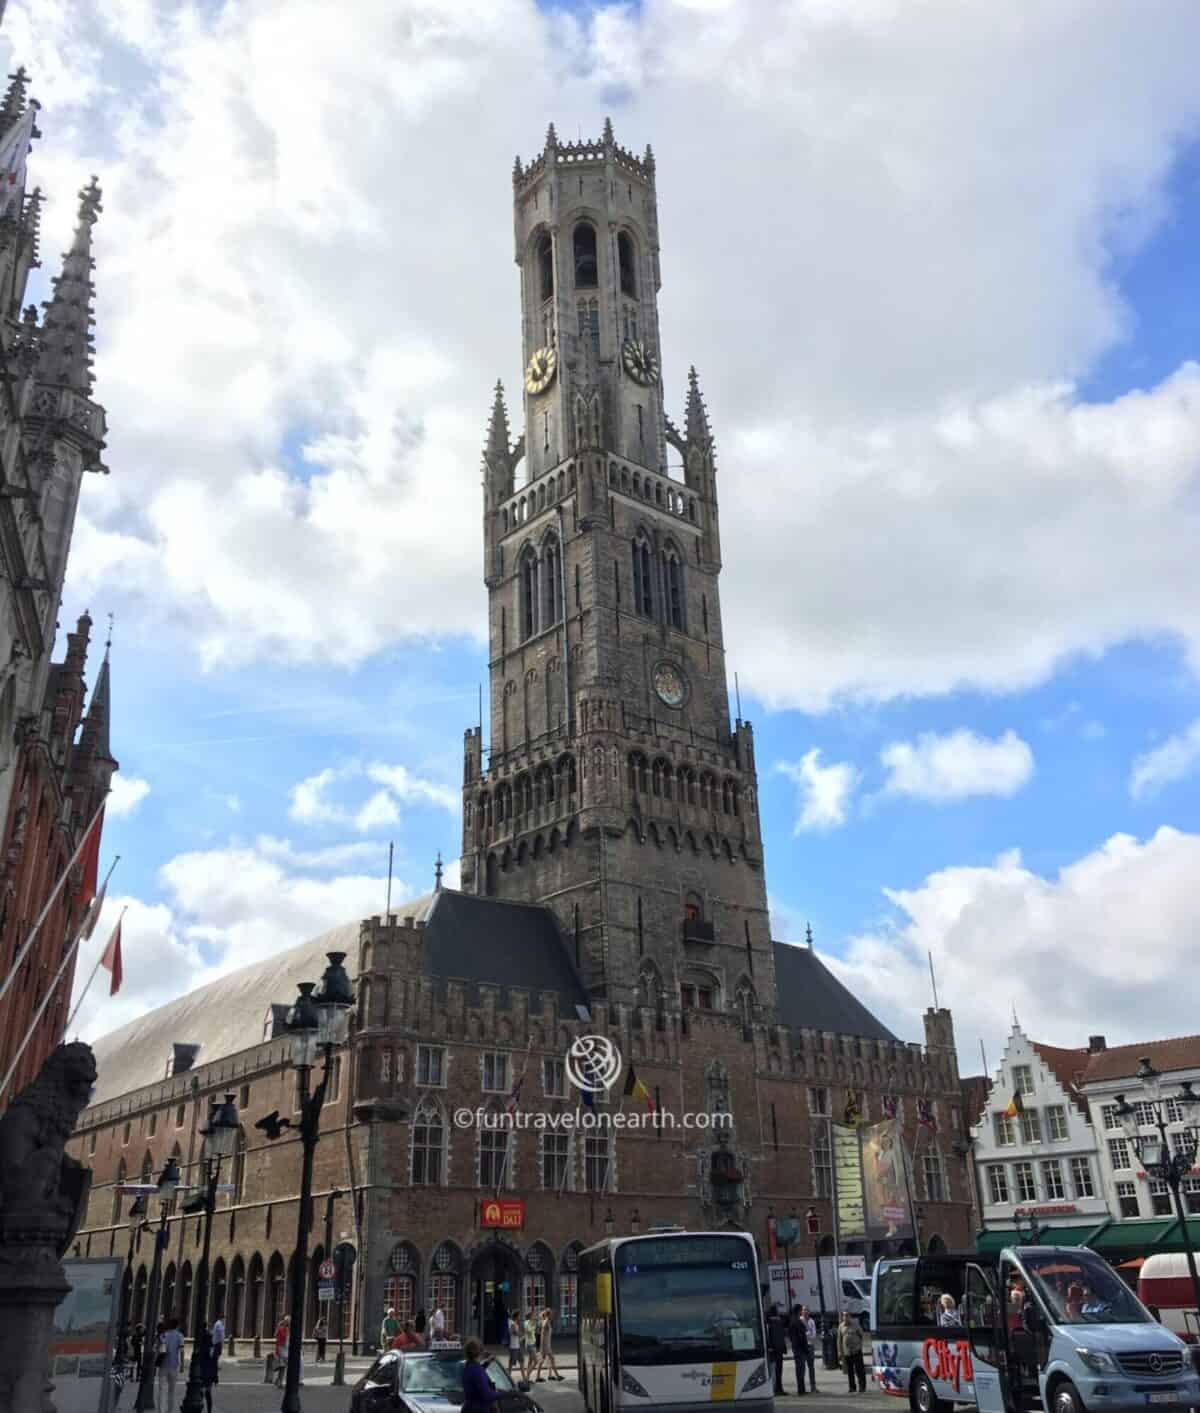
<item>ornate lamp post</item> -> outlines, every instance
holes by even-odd
[[[319,1140],[320,1116],[325,1101],[333,1053],[346,1042],[354,996],[350,980],[342,964],[345,953],[327,953],[329,963],[317,988],[311,982],[299,983],[299,996],[289,1016],[289,1030],[292,1046],[292,1062],[297,1074],[302,1164],[297,1239],[292,1262],[291,1318],[283,1406],[284,1413],[301,1413],[299,1389],[307,1274],[308,1236],[312,1221],[311,1200],[314,1152]],[[309,1080],[319,1054],[324,1059],[320,1081],[310,1095]]]
[[[168,1243],[168,1222],[174,1208],[174,1199],[180,1184],[180,1172],[177,1159],[171,1156],[156,1184],[155,1193],[162,1201],[159,1225],[155,1235],[154,1255],[148,1291],[145,1324],[148,1336],[143,1345],[142,1368],[138,1371],[139,1387],[134,1407],[142,1413],[153,1413],[155,1406],[154,1380],[155,1376],[155,1341],[150,1333],[156,1329],[161,1293],[161,1279],[162,1257]]]
[[[1136,1106],[1127,1102],[1124,1094],[1116,1095],[1117,1116],[1143,1168],[1152,1179],[1164,1182],[1171,1193],[1179,1223],[1195,1300],[1200,1311],[1200,1281],[1182,1193],[1183,1183],[1196,1161],[1199,1135],[1192,1122],[1175,1135],[1177,1144],[1173,1152],[1168,1137],[1167,1103],[1172,1100],[1176,1107],[1194,1114],[1200,1098],[1193,1090],[1191,1081],[1181,1081],[1177,1095],[1167,1096],[1162,1095],[1161,1073],[1152,1065],[1149,1056],[1140,1057],[1137,1077],[1147,1098]],[[1152,1118],[1146,1122],[1138,1109],[1149,1108]],[[1151,1134],[1141,1133],[1142,1127],[1152,1127],[1158,1132]]]
[[[202,1359],[206,1352],[207,1341],[205,1327],[207,1310],[210,1244],[221,1160],[232,1156],[236,1148],[239,1120],[233,1094],[226,1094],[224,1101],[211,1100],[206,1128],[201,1131],[202,1143],[201,1157],[204,1179],[199,1193],[184,1205],[184,1213],[204,1212],[202,1255],[198,1270],[194,1298],[193,1340],[186,1391],[180,1413],[204,1413],[203,1386],[201,1380]]]

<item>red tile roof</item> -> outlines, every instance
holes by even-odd
[[[1060,1083],[1075,1105],[1084,1115],[1088,1116],[1088,1106],[1077,1088],[1090,1057],[1086,1047],[1077,1048],[1055,1047],[1032,1041],[1033,1048],[1043,1062]]]
[[[1188,1069],[1200,1068],[1200,1034],[1108,1048],[1088,1056],[1082,1077],[1082,1082],[1108,1080],[1135,1076],[1141,1056],[1149,1056],[1152,1064],[1163,1073]]]

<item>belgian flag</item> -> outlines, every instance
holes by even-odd
[[[1024,1106],[1022,1097],[1019,1092],[1014,1091],[1013,1097],[1004,1111],[1002,1116],[1006,1119],[1015,1118],[1024,1113]]]
[[[651,1093],[647,1086],[638,1078],[634,1067],[631,1062],[625,1081],[623,1093],[627,1096],[632,1095],[642,1099],[651,1113],[655,1112],[655,1104]]]

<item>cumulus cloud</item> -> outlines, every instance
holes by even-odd
[[[221,975],[277,953],[337,925],[383,911],[387,892],[386,861],[374,847],[376,872],[347,870],[368,861],[357,844],[321,851],[298,850],[287,840],[270,837],[175,855],[160,869],[158,879],[164,901],[152,905],[134,897],[109,897],[92,940],[85,944],[76,970],[76,1000],[123,907],[127,909],[122,925],[125,984],[113,999],[99,983],[86,995],[71,1033],[90,1040]],[[401,879],[392,879],[393,908],[418,891]]]
[[[362,833],[401,820],[399,804],[426,803],[455,813],[459,807],[458,794],[448,787],[415,775],[402,765],[351,762],[341,767],[327,767],[297,783],[290,791],[289,815],[295,821],[311,825],[351,825]],[[331,796],[345,782],[364,778],[382,786],[354,807]]]
[[[117,772],[113,777],[110,791],[106,803],[106,818],[124,819],[134,814],[151,789],[149,782],[141,778],[127,775]]]
[[[961,1067],[971,1072],[982,1036],[991,1056],[997,1054],[1012,1006],[1028,1034],[1049,1043],[1075,1046],[1100,1029],[1112,1044],[1196,1030],[1192,992],[1177,982],[1191,964],[1200,923],[1200,900],[1193,882],[1200,873],[1200,836],[1163,827],[1144,842],[1122,833],[1048,877],[1028,870],[1015,850],[982,867],[951,866],[934,872],[912,890],[884,890],[895,912],[887,924],[852,937],[841,958],[827,958],[844,982],[904,1038],[920,1036],[920,1015],[931,1002],[928,958],[932,954],[941,1003],[953,1009]]]
[[[1130,793],[1135,799],[1150,795],[1167,785],[1174,783],[1195,771],[1200,764],[1200,719],[1196,719],[1185,731],[1172,736],[1153,749],[1135,759],[1130,776]]]
[[[1024,8],[1019,27],[987,0],[908,6],[772,0],[737,7],[659,0],[577,16],[527,0],[362,0],[331,29],[321,0],[160,12],[100,0],[10,14],[5,30],[46,105],[33,169],[50,192],[43,246],[65,248],[79,173],[104,171],[107,208],[98,230],[98,392],[110,411],[112,477],[86,490],[71,574],[80,594],[121,583],[122,610],[182,631],[210,666],[264,657],[354,663],[396,640],[484,631],[477,534],[479,445],[496,373],[519,388],[519,305],[510,239],[511,155],[533,155],[549,117],[596,134],[612,100],[619,140],[655,144],[663,241],[663,362],[677,415],[687,363],[700,366],[721,450],[725,628],[745,683],[771,704],[823,709],[838,701],[1029,686],[1070,656],[1139,636],[1174,637],[1200,668],[1200,583],[1192,569],[1200,515],[1200,370],[1193,364],[1105,404],[1082,401],[1077,380],[1132,327],[1111,270],[1163,221],[1170,166],[1200,120],[1191,56],[1200,46],[1200,10],[1188,0],[1073,0]],[[488,124],[477,124],[478,93],[488,92]]]
[[[1010,729],[993,741],[964,728],[948,733],[922,733],[915,742],[894,742],[880,752],[880,761],[888,772],[884,792],[940,803],[981,795],[1011,797],[1029,781],[1035,769],[1032,749]]]
[[[776,772],[789,778],[796,784],[799,810],[793,833],[831,830],[844,824],[847,820],[851,798],[860,778],[857,769],[846,761],[825,766],[820,763],[821,750],[813,747],[799,761],[775,763]]]

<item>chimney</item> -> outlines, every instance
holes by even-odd
[[[1088,1054],[1096,1054],[1106,1051],[1106,1038],[1102,1035],[1091,1035],[1088,1041]]]

